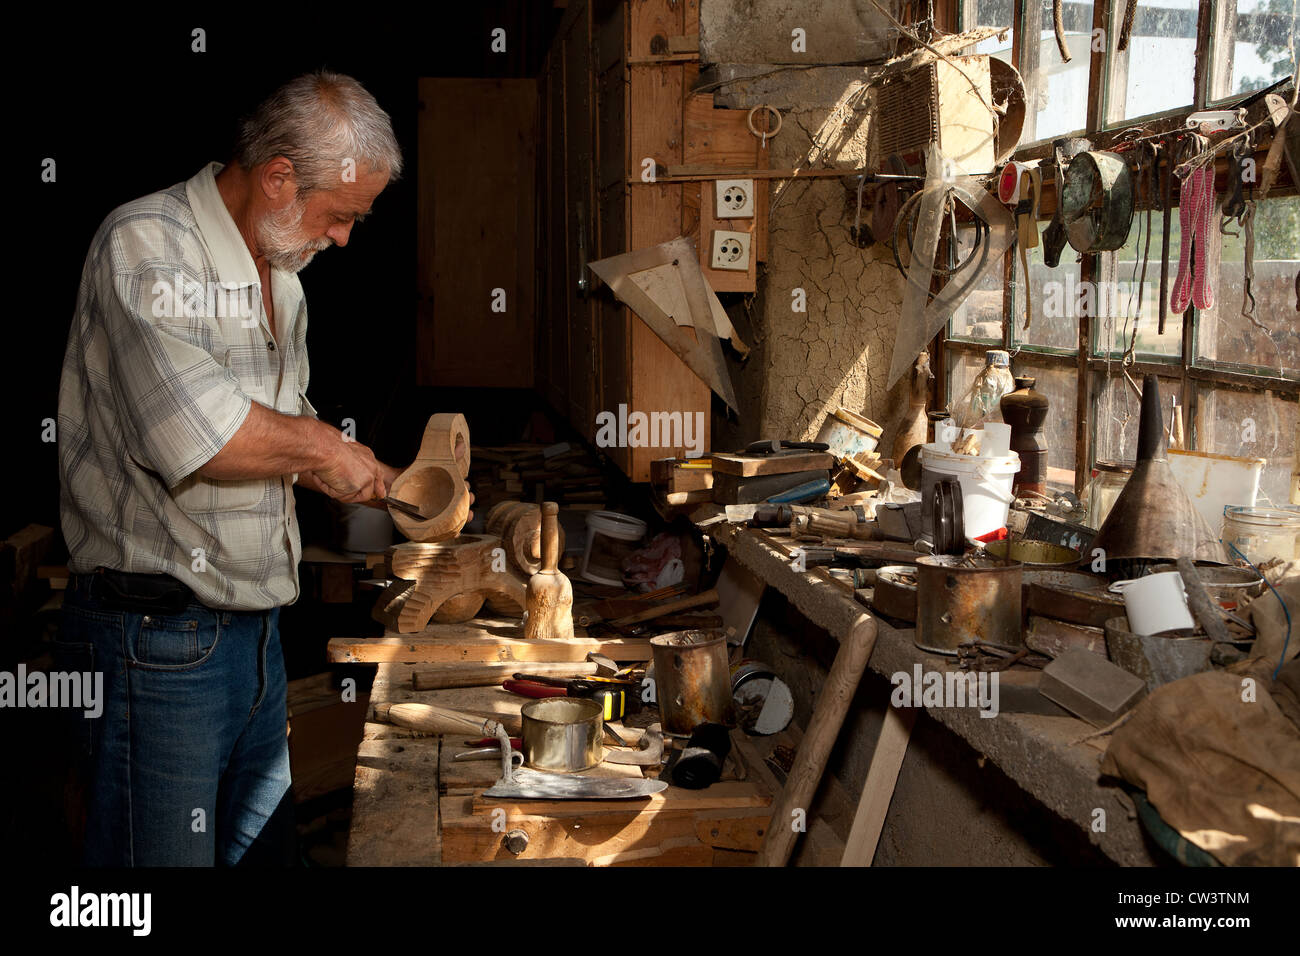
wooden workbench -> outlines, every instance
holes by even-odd
[[[744,865],[752,861],[767,828],[776,782],[755,748],[739,731],[723,779],[705,790],[693,791],[673,787],[645,799],[633,801],[486,801],[480,794],[500,776],[500,761],[453,761],[453,754],[465,747],[461,738],[427,735],[369,720],[358,748],[352,822],[347,856],[348,866],[440,865],[493,862],[565,862],[577,865]],[[371,717],[377,704],[423,701],[513,724],[524,700],[497,687],[415,691],[412,685],[412,661],[381,661],[370,695]],[[431,627],[423,633],[366,645],[340,638],[331,643],[331,655],[338,661],[357,661],[358,648],[401,649],[409,656],[411,647],[435,647],[427,656],[446,663],[455,647],[503,640],[504,621]],[[505,848],[505,834],[516,829],[528,834],[528,847],[517,855]],[[602,764],[591,775],[640,774],[639,768]],[[635,652],[636,641],[622,648],[615,642],[603,642],[612,657]],[[640,731],[614,725],[631,743]],[[526,653],[513,644],[492,644],[511,653]],[[570,651],[559,648],[556,659],[571,660]]]

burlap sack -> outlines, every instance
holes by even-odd
[[[1100,766],[1104,774],[1119,777],[1145,790],[1148,798],[1164,820],[1190,841],[1229,865],[1300,865],[1300,731],[1279,709],[1261,680],[1220,672],[1207,672],[1162,686],[1150,694],[1114,734]]]

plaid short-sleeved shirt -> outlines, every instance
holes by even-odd
[[[188,181],[121,206],[107,217],[92,241],[83,271],[61,377],[57,433],[61,491],[61,521],[73,572],[85,573],[101,566],[122,571],[169,574],[189,585],[204,604],[219,609],[263,610],[293,602],[298,596],[297,564],[301,551],[293,494],[294,475],[254,480],[211,480],[196,474],[238,430],[254,401],[289,415],[315,415],[305,396],[310,375],[305,344],[307,318],[302,286],[295,275],[273,269],[271,285],[279,338],[273,336],[262,305],[262,289],[254,262],[214,183],[221,165],[214,162]]]

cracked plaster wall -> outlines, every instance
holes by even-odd
[[[825,416],[841,404],[884,425],[887,442],[908,402],[906,379],[891,390],[885,387],[904,284],[893,263],[892,253],[880,244],[861,250],[849,240],[855,211],[844,181],[838,177],[774,183],[770,199],[768,259],[760,271],[754,300],[735,312],[739,327],[748,332],[753,351],[744,367],[732,370],[741,407],[739,422],[719,425],[718,433],[733,443],[771,437],[813,440]],[[787,80],[772,77],[763,85],[779,99],[782,84],[803,102],[782,110],[784,124],[780,134],[769,142],[771,168],[822,168],[823,161],[854,169],[867,163],[872,99],[858,79],[845,84],[844,71],[830,68],[819,82],[819,70],[791,71]],[[799,287],[805,291],[807,312],[792,312],[792,292]]]

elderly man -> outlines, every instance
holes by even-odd
[[[307,400],[306,305],[297,272],[329,244],[343,247],[382,189],[401,172],[401,156],[387,115],[361,85],[349,77],[323,72],[297,78],[276,92],[244,122],[231,163],[209,165],[188,181],[119,207],[99,227],[86,258],[62,373],[58,421],[62,524],[73,574],[65,598],[58,646],[65,669],[104,673],[104,714],[78,727],[89,792],[85,858],[90,865],[232,865],[246,859],[290,786],[286,725],[286,680],[277,629],[278,608],[297,599],[300,542],[294,507],[294,483],[351,503],[382,498],[398,472],[315,416]]]

